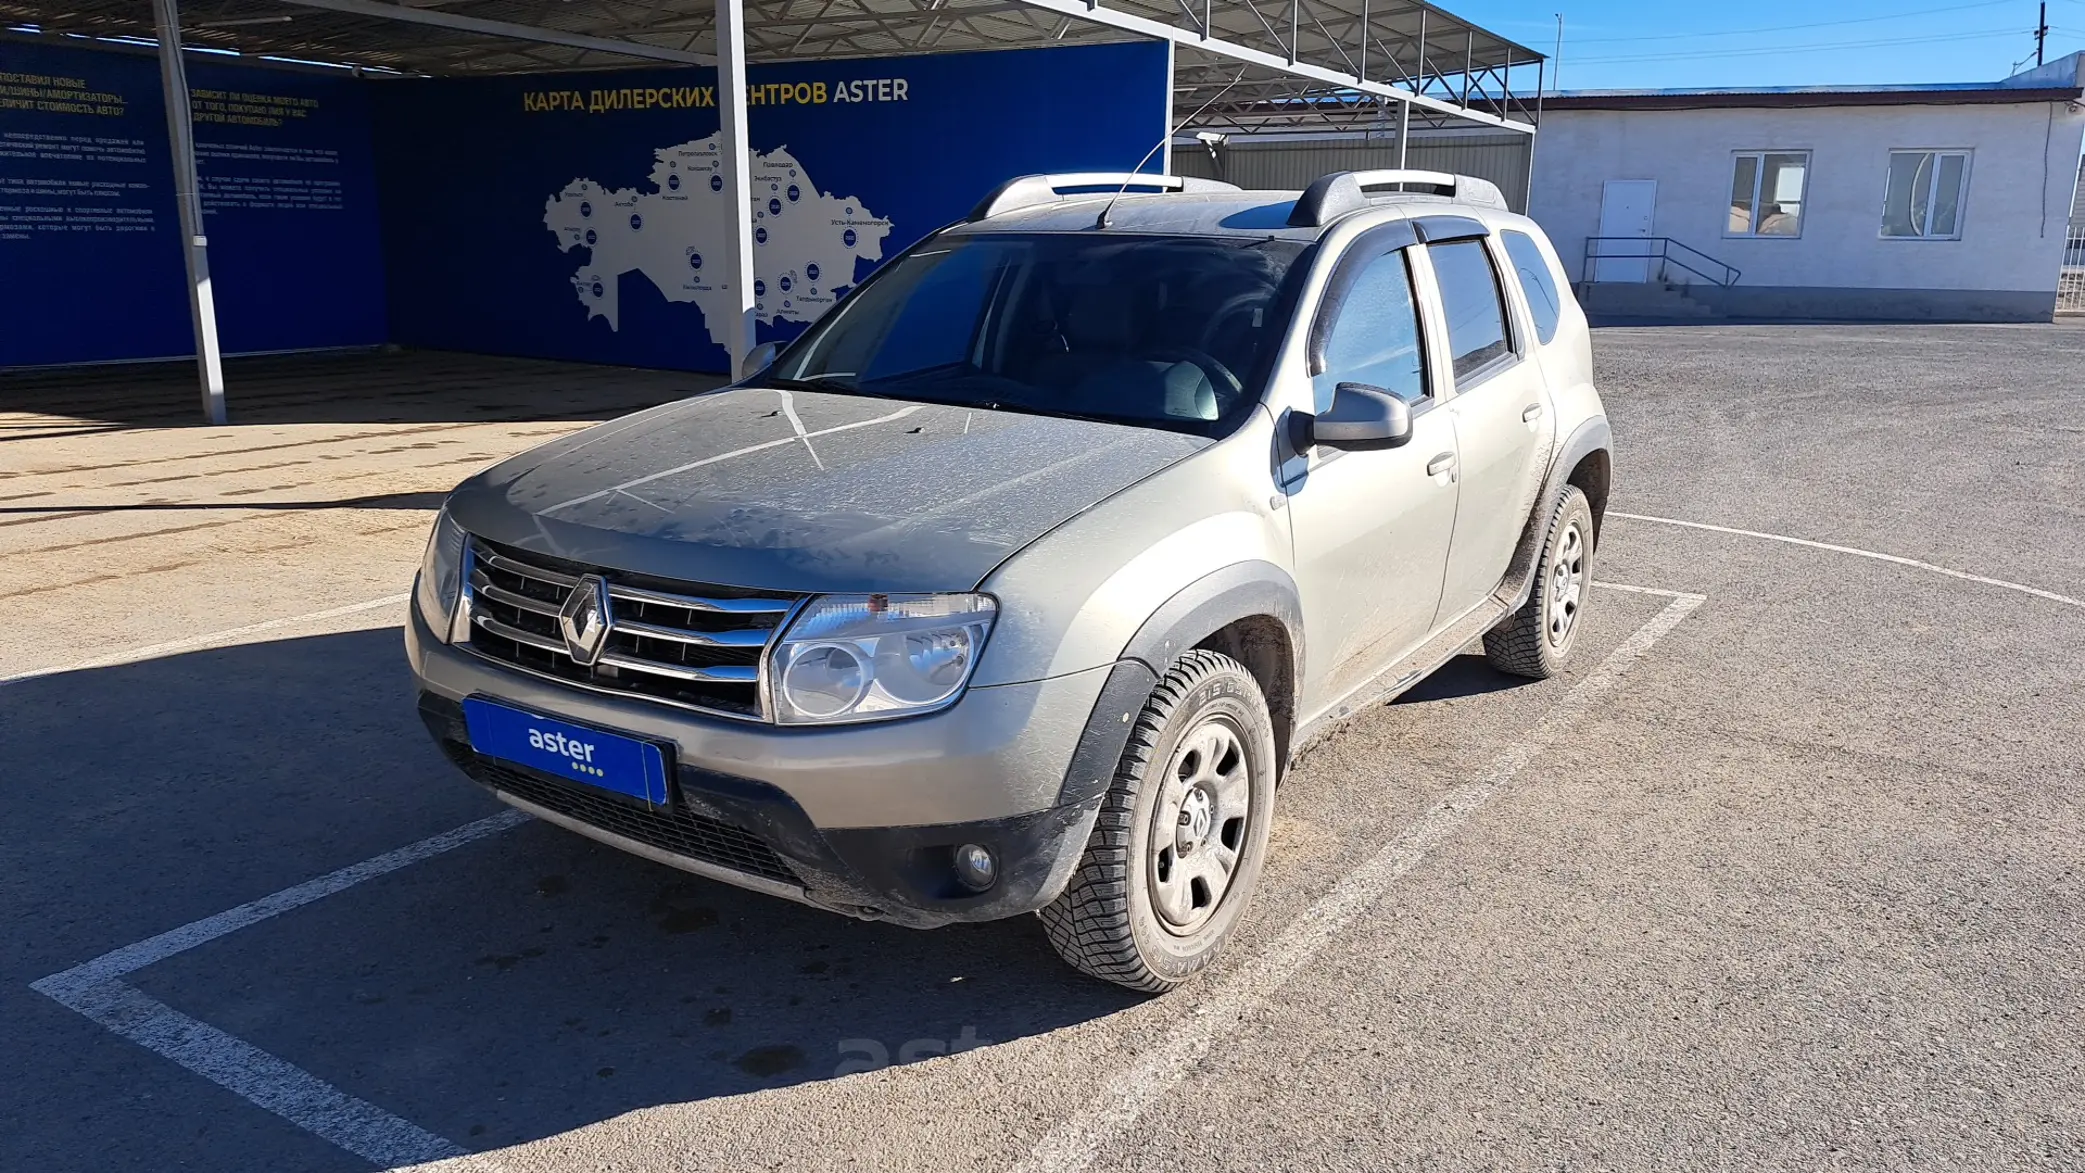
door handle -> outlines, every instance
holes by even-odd
[[[1521,417],[1523,422],[1532,423],[1541,417],[1543,410],[1541,404],[1535,403],[1529,405],[1524,409]]]
[[[1426,467],[1426,472],[1429,477],[1439,477],[1452,471],[1456,462],[1456,455],[1451,452],[1445,452],[1437,455],[1429,461]]]

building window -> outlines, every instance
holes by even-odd
[[[1745,152],[1734,155],[1731,203],[1725,236],[1767,237],[1796,237],[1800,234],[1809,159],[1808,152]]]
[[[1891,151],[1880,233],[1886,238],[1959,239],[1961,234],[1961,213],[1968,177],[1969,153],[1965,151],[1897,151]]]

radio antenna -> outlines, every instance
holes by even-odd
[[[1130,176],[1102,209],[1093,227],[1098,230],[1109,227],[1109,215],[1114,204],[1135,181],[1136,174],[1141,172],[1141,168],[1182,129],[1242,81],[1247,70],[1241,69],[1240,73],[1221,89],[1185,118],[1174,124],[1134,167]]]

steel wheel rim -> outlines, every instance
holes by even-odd
[[[1561,647],[1570,640],[1581,607],[1585,585],[1585,545],[1580,525],[1574,521],[1568,525],[1557,541],[1550,568],[1547,631],[1551,645]]]
[[[1146,838],[1147,876],[1153,907],[1161,924],[1174,935],[1188,935],[1201,928],[1220,907],[1239,868],[1250,828],[1252,777],[1242,733],[1229,719],[1216,715],[1195,726],[1177,745],[1159,781],[1163,788],[1156,802]]]

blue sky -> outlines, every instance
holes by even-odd
[[[1562,88],[1909,83],[1994,80],[2006,76],[2023,57],[2031,68],[2036,0],[1818,0],[1805,4],[1726,5],[1687,0],[1443,0],[1446,9],[1549,55],[1554,49],[1556,12],[1564,17]],[[2085,0],[2049,0],[2049,58],[2085,49]]]

